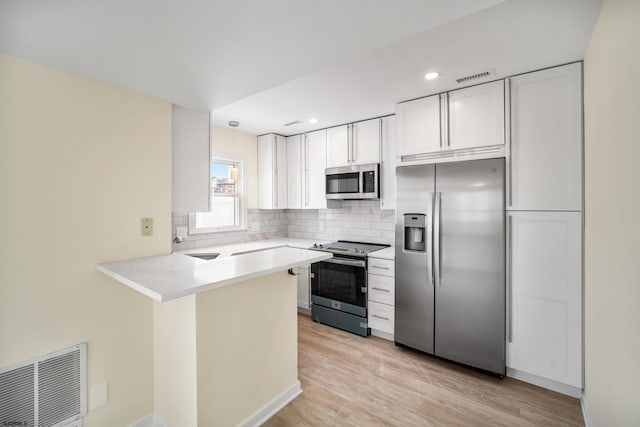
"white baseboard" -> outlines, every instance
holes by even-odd
[[[593,427],[593,424],[591,423],[588,404],[587,401],[586,396],[583,394],[580,399],[584,422],[585,423],[585,427]]]
[[[155,413],[150,413],[128,425],[127,427],[168,427],[164,421]]]
[[[246,419],[239,424],[239,427],[249,427],[260,426],[281,409],[302,393],[300,380],[296,382]],[[131,423],[126,427],[168,427],[166,423],[155,413],[150,413]]]
[[[371,335],[374,336],[391,341],[394,341],[394,334],[392,334],[374,329],[371,329]]]
[[[507,367],[507,376],[513,378],[544,388],[579,399],[582,397],[582,389],[577,387],[561,383],[538,376]]]
[[[286,405],[292,401],[299,395],[302,393],[301,385],[300,381],[297,381],[261,408],[237,425],[240,427],[249,427],[260,426]]]

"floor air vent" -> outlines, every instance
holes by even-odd
[[[87,413],[86,386],[86,342],[78,345],[33,359],[8,368],[0,369],[0,426],[39,427],[60,427],[72,425]]]
[[[491,69],[485,71],[465,76],[457,78],[456,81],[459,84],[465,83],[474,80],[484,78],[495,75],[495,69]]]

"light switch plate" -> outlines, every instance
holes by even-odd
[[[90,410],[93,410],[104,405],[108,402],[108,383],[109,382],[97,385],[91,388],[90,405]]]
[[[152,236],[153,234],[153,218],[142,218],[141,223],[141,232],[142,236]]]

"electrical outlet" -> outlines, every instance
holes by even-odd
[[[153,218],[142,218],[141,223],[141,232],[142,236],[152,236],[153,234]]]
[[[91,388],[90,405],[90,410],[93,410],[104,405],[108,403],[108,383],[109,382],[97,385]]]
[[[187,237],[188,237],[188,228],[186,227],[176,227],[176,237],[179,238],[183,239]]]

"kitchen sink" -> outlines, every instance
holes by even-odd
[[[217,258],[220,254],[218,253],[192,253],[188,254],[185,254],[185,255],[206,260],[212,260]]]

